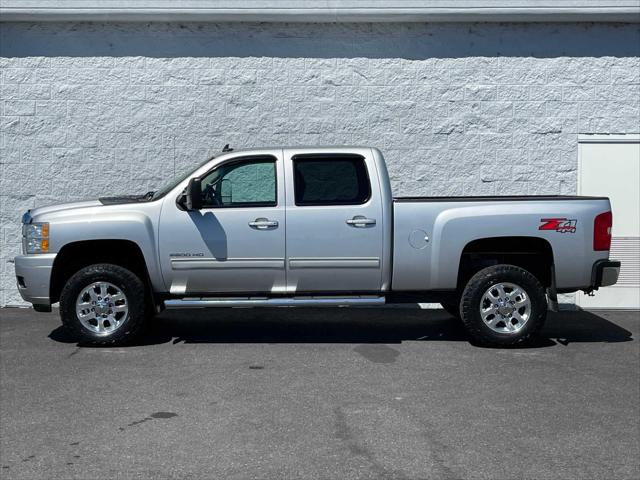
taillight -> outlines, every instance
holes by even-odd
[[[612,212],[608,212],[602,213],[596,216],[594,222],[594,228],[593,247],[595,251],[606,251],[610,250],[611,242],[612,216]]]

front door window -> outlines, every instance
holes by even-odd
[[[273,207],[277,205],[277,193],[275,160],[271,157],[260,157],[254,159],[237,161],[224,164],[209,173],[202,179],[203,207],[210,208],[247,207]]]

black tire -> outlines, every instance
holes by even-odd
[[[460,308],[459,304],[451,303],[442,303],[441,301],[441,305],[444,310],[452,316],[458,319],[460,319]]]
[[[66,283],[61,293],[60,300],[60,314],[64,327],[82,344],[101,346],[117,346],[129,343],[142,332],[148,308],[144,282],[132,272],[122,267],[111,264],[95,264],[86,267],[74,274]],[[128,311],[121,325],[110,334],[99,334],[90,330],[83,325],[76,312],[76,302],[81,292],[94,282],[108,282],[117,287],[125,295]]]
[[[544,288],[535,276],[520,267],[502,264],[486,268],[475,274],[468,282],[463,292],[461,303],[461,318],[469,335],[476,344],[484,346],[505,346],[522,345],[528,343],[539,333],[545,322],[547,311],[547,303]],[[485,294],[491,287],[501,283],[515,284],[520,287],[526,295],[530,303],[530,313],[527,319],[517,331],[509,333],[503,333],[495,331],[482,319],[480,308]],[[507,317],[492,316],[499,319],[506,318],[510,322],[518,323],[518,319],[511,320],[510,314],[506,313]],[[506,321],[499,320],[495,328],[507,328]]]

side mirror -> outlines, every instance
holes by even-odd
[[[198,210],[202,208],[202,197],[201,178],[192,178],[189,182],[185,194],[185,208],[189,211]]]

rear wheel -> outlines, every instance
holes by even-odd
[[[524,269],[511,265],[497,265],[480,270],[470,279],[463,292],[460,311],[462,320],[469,334],[477,344],[489,346],[503,346],[523,344],[531,340],[540,331],[546,318],[547,304],[544,289],[536,277]]]
[[[60,302],[60,313],[63,324],[80,342],[95,345],[120,345],[131,341],[141,330],[145,320],[146,308],[144,282],[132,272],[120,266],[109,264],[94,264],[81,269],[68,280],[61,293]]]

